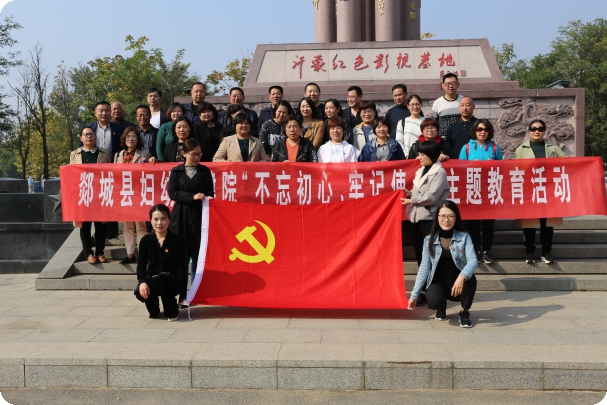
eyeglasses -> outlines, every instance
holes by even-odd
[[[139,138],[135,135],[128,135],[124,138],[127,139],[135,139],[135,140]]]
[[[95,137],[95,134],[93,133],[85,133],[81,135],[84,137]]]
[[[442,84],[446,87],[454,87],[459,84],[458,83],[457,81],[453,82],[446,82]]]
[[[437,129],[436,127],[432,126],[428,126],[426,127],[422,130],[427,132],[431,131],[436,131]]]
[[[489,132],[487,128],[481,127],[477,127],[476,130],[477,133],[483,132],[487,132],[487,133]]]
[[[361,115],[366,115],[375,114],[375,111],[371,109],[369,109],[361,111]]]
[[[443,214],[439,214],[438,217],[440,220],[444,220],[447,219],[451,220],[455,219],[455,215],[451,214],[446,214],[448,215]]]
[[[417,103],[414,104],[412,103],[408,105],[411,107],[421,107],[421,104]]]
[[[190,155],[188,156],[194,157],[198,157],[202,156],[202,153],[193,153],[191,152],[186,154]]]
[[[546,128],[544,127],[539,127],[531,126],[530,128],[530,132],[534,132],[538,131],[541,132],[545,132]]]

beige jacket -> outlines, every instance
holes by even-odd
[[[243,162],[243,160],[238,141],[237,135],[232,135],[224,138],[221,143],[216,153],[213,158],[213,162]],[[259,139],[249,135],[249,161],[253,162],[260,161],[267,161],[267,159]]]
[[[141,149],[137,149],[135,152],[132,163],[146,163],[149,161],[150,157],[149,153],[145,150]],[[114,163],[124,163],[124,155],[125,151],[124,149],[119,152],[115,154],[114,161]]]
[[[322,144],[323,139],[324,135],[324,122],[321,120],[313,120],[303,136],[304,138],[309,139],[312,143],[315,149],[318,150]]]
[[[82,152],[83,148],[79,146],[79,148],[75,150],[70,153],[70,164],[82,164]],[[110,157],[109,152],[102,148],[99,148],[99,152],[98,159],[97,163],[110,163]]]
[[[416,223],[421,220],[433,220],[434,213],[442,201],[448,199],[450,188],[445,171],[440,162],[436,161],[432,166],[426,175],[422,176],[424,168],[422,166],[416,173],[413,182],[413,187],[410,198],[413,203],[407,207],[407,216],[412,223]]]

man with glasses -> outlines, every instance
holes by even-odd
[[[439,121],[439,136],[444,140],[445,140],[449,126],[454,123],[460,120],[459,106],[462,96],[458,94],[459,84],[457,75],[450,73],[446,73],[442,79],[442,86],[446,94],[435,101],[432,106],[432,117]]]
[[[459,105],[460,120],[452,124],[448,127],[446,139],[446,149],[450,158],[459,159],[461,149],[470,141],[471,135],[470,131],[477,119],[473,114],[474,113],[475,105],[471,97],[461,97]]]
[[[143,148],[151,155],[150,163],[157,163],[156,148],[156,140],[158,129],[152,126],[150,122],[151,116],[151,112],[148,106],[144,104],[137,106],[135,113],[138,124],[136,127],[142,140]]]
[[[238,87],[232,87],[229,92],[229,99],[231,105],[240,104],[244,104],[245,98],[244,92],[242,88]],[[251,131],[250,136],[257,136],[257,131],[259,119],[258,114],[253,110],[245,107],[245,112],[249,118],[251,122]],[[219,121],[221,125],[225,128],[231,126],[232,122],[232,117],[228,114],[226,109],[219,114]]]
[[[104,148],[97,146],[97,139],[95,129],[90,126],[85,126],[81,129],[80,138],[82,146],[70,153],[70,164],[110,163],[110,154]],[[89,264],[106,263],[107,259],[104,256],[104,252],[106,236],[106,224],[101,222],[94,222],[95,226],[95,253],[92,249],[92,242],[91,229],[93,222],[82,222],[80,226],[80,236],[84,254]],[[108,109],[109,116],[109,103],[106,102]]]

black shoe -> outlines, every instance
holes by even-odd
[[[489,250],[482,253],[482,262],[486,264],[493,264],[495,261],[492,256]]]
[[[459,323],[461,327],[466,328],[471,328],[472,326],[470,319],[470,315],[469,311],[460,311],[459,316]]]
[[[137,261],[136,257],[134,256],[130,258],[128,256],[126,257],[120,261],[120,265],[121,264],[125,265],[131,263],[136,263]]]
[[[446,309],[447,308],[439,308],[436,313],[435,318],[436,320],[443,321],[447,320]]]
[[[535,258],[533,253],[528,253],[526,256],[526,263],[531,264],[535,264]]]
[[[542,261],[547,264],[551,264],[554,263],[554,259],[550,253],[546,253],[542,255],[541,258]]]
[[[416,306],[422,306],[427,304],[427,301],[426,296],[424,293],[420,293],[420,294],[417,301]]]

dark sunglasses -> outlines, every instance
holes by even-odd
[[[486,128],[482,127],[477,127],[476,130],[476,132],[483,132],[483,131],[488,133],[490,131]]]
[[[539,127],[531,126],[530,128],[530,132],[534,132],[537,131],[541,132],[545,132],[546,127]]]

